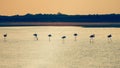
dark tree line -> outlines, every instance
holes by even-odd
[[[0,22],[120,22],[120,14],[111,14],[97,15],[70,15],[62,14],[58,13],[60,14],[34,14],[36,15],[30,14],[23,15],[19,16],[21,15],[7,16],[0,16]]]

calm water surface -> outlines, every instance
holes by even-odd
[[[120,28],[87,28],[72,26],[28,26],[26,27],[0,27],[0,68],[120,68]],[[92,35],[90,34],[95,34],[96,36],[92,43],[90,43],[89,35]],[[108,34],[113,34],[112,41],[109,41],[107,37]],[[40,40],[35,40],[33,34],[36,33],[38,34],[38,39]],[[4,41],[3,34],[7,32],[8,36]],[[75,36],[74,38],[73,34],[76,33],[79,35],[76,38],[76,42],[75,40]],[[50,42],[49,39],[48,34],[50,34],[53,36],[50,38]],[[63,42],[62,36],[66,36],[66,37]]]

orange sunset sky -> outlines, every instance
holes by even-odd
[[[23,15],[29,13],[33,14],[44,13],[48,13],[48,14],[50,13],[55,14],[59,12],[66,14],[108,14],[113,13],[120,14],[120,0],[0,0],[0,15],[17,15],[15,14]]]

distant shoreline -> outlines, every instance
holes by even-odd
[[[110,22],[111,23],[107,22],[102,23],[100,22],[95,23],[93,22],[94,23],[89,22],[91,23],[87,22],[79,22],[81,23],[77,22],[15,22],[11,23],[0,23],[0,27],[12,26],[10,27],[15,26],[76,26],[89,27],[120,27],[120,23],[116,23],[114,22],[112,23]]]
[[[81,22],[90,22],[90,23],[94,22],[98,23],[99,22],[113,22],[120,23],[120,14],[100,14],[90,15],[92,14],[88,15],[68,15],[59,13],[57,14],[31,14],[21,15],[7,16],[1,16],[0,14],[0,23],[5,22],[3,23],[12,22],[27,22],[25,23],[30,22],[78,22],[76,23]]]

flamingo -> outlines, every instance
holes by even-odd
[[[108,40],[108,41],[112,41],[111,37],[112,39],[112,35],[110,33],[108,36],[107,34]]]
[[[52,37],[52,35],[50,34],[47,36],[49,37],[49,41],[51,41],[50,37]]]
[[[90,38],[90,42],[93,42],[94,37],[95,39],[95,34],[93,34],[89,36]]]
[[[64,38],[65,40],[66,36],[62,36],[63,42],[64,44]]]
[[[75,41],[77,41],[76,37],[79,35],[76,33],[74,34],[75,38]]]
[[[38,40],[38,39],[37,35],[38,36],[36,33],[32,35],[35,36],[36,40]]]
[[[6,40],[7,34],[7,33],[3,35],[4,39],[5,40]]]

